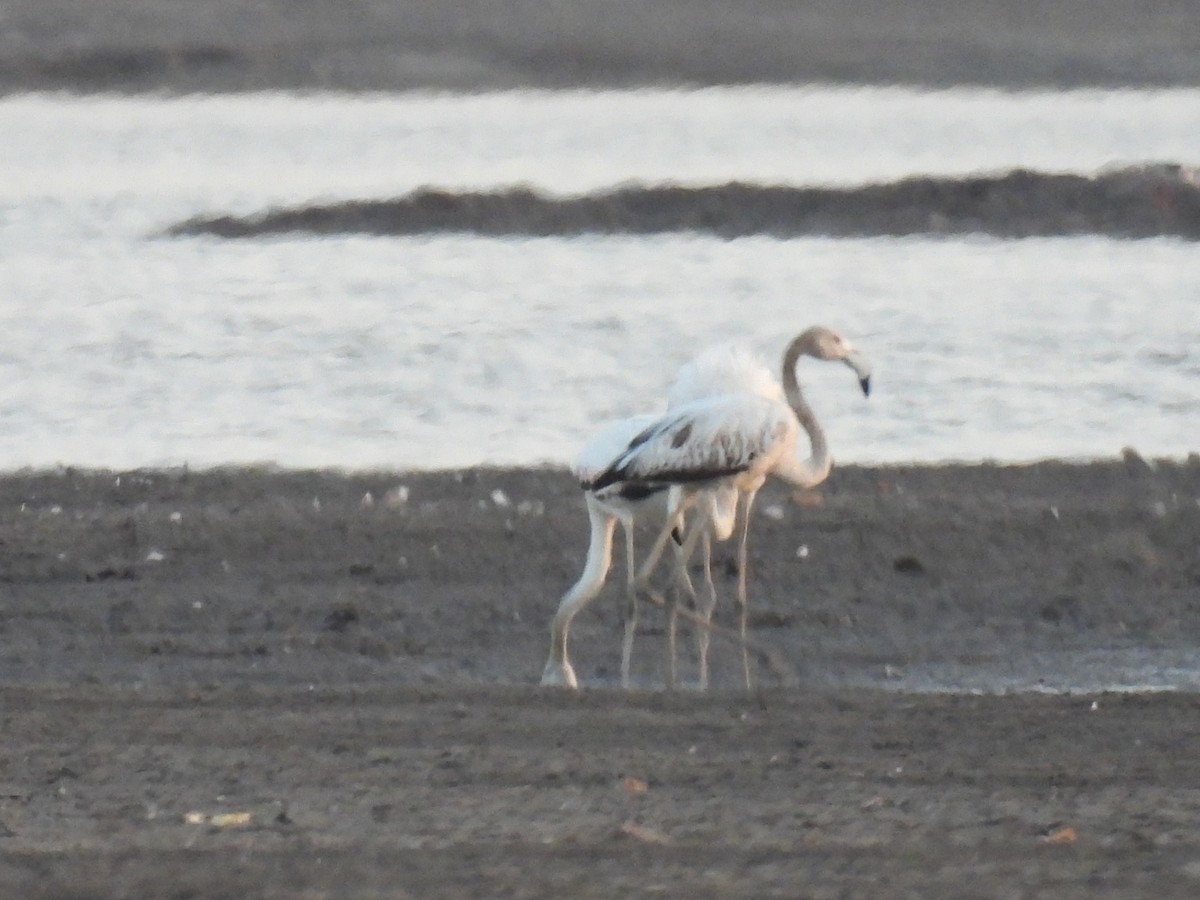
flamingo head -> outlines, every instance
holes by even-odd
[[[870,391],[871,367],[867,358],[846,339],[831,329],[819,326],[807,330],[802,336],[804,352],[818,359],[829,361],[842,361],[855,372],[864,395],[869,397]]]

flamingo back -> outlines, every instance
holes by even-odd
[[[751,393],[742,392],[716,395],[671,409],[633,438],[626,451],[592,481],[595,490],[616,482],[691,483],[717,480],[753,469],[766,471],[795,440],[799,425],[786,404]]]
[[[649,426],[658,420],[659,416],[650,413],[607,422],[587,443],[578,453],[572,465],[572,472],[586,488],[623,453],[628,450],[631,441]]]
[[[680,406],[714,395],[744,392],[775,400],[784,401],[783,390],[778,380],[760,358],[746,347],[738,345],[719,345],[707,349],[680,368],[668,395],[668,408]]]

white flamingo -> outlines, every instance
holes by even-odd
[[[590,488],[594,478],[608,467],[612,460],[629,446],[630,441],[659,418],[654,415],[643,415],[613,422],[604,428],[581,450],[571,469],[583,488],[590,524],[590,537],[586,563],[581,576],[562,598],[551,625],[552,645],[540,683],[577,688],[577,678],[568,658],[567,641],[571,621],[601,590],[611,564],[613,535],[616,525],[620,524],[624,532],[627,573],[626,584],[627,603],[622,650],[622,685],[629,686],[632,649],[637,619],[637,574],[634,551],[634,522],[647,519],[664,524],[663,535],[665,540],[682,525],[683,507],[681,489],[670,485],[612,482],[597,491]],[[676,577],[683,590],[692,591],[683,560],[677,556]],[[669,652],[674,656],[673,642]]]
[[[594,492],[615,484],[678,487],[683,491],[679,506],[707,495],[680,555],[685,559],[694,551],[695,543],[713,529],[717,537],[728,536],[740,514],[737,594],[744,675],[747,687],[751,684],[747,642],[747,563],[750,514],[756,494],[770,474],[798,487],[812,487],[826,479],[832,465],[826,436],[800,389],[795,370],[801,356],[846,363],[855,371],[864,394],[869,396],[870,366],[864,357],[836,332],[814,326],[791,340],[783,355],[781,384],[743,353],[721,349],[701,356],[682,370],[670,395],[674,406],[632,439],[625,450],[590,483]],[[635,590],[643,586],[663,550],[670,531],[664,528],[638,575]],[[812,449],[808,457],[799,457],[797,444],[801,428],[807,434]],[[707,640],[702,636],[701,683],[705,683]],[[711,615],[716,591],[710,591],[707,615]]]

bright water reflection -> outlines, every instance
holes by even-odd
[[[508,94],[467,97],[230,97],[154,100],[17,97],[0,100],[0,467],[63,463],[120,466],[272,460],[289,465],[434,467],[565,460],[600,418],[654,408],[675,367],[702,344],[738,335],[772,356],[793,331],[818,320],[844,330],[875,358],[877,393],[864,402],[844,368],[809,365],[803,371],[840,461],[1109,456],[1128,443],[1149,454],[1181,455],[1194,449],[1200,401],[1200,250],[1181,241],[922,239],[722,241],[692,236],[511,240],[469,237],[218,240],[155,238],[160,228],[192,214],[335,197],[387,196],[425,184],[489,187],[523,180],[557,191],[579,191],[629,180],[840,182],[1024,166],[1086,170],[1108,163],[1158,159],[1186,162],[1200,130],[1200,92],[1047,94],[745,89],[624,94]]]

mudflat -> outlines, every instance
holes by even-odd
[[[617,576],[572,628],[570,653],[585,687],[578,692],[539,687],[553,608],[583,567],[588,525],[577,486],[562,469],[349,473],[265,470],[11,473],[0,479],[0,672],[5,735],[0,765],[0,884],[24,897],[256,896],[266,897],[661,896],[1192,896],[1200,885],[1199,697],[1175,692],[954,694],[911,691],[922,671],[1012,671],[1136,646],[1189,652],[1200,638],[1200,460],[1148,462],[1132,453],[1107,463],[839,468],[817,493],[765,490],[753,525],[750,584],[755,690],[743,688],[736,645],[720,636],[713,644],[713,690],[664,690],[664,616],[653,607],[642,612],[631,692],[617,686],[623,603]],[[719,625],[733,626],[734,552],[718,548]],[[695,673],[686,631],[682,674]]]
[[[202,92],[261,89],[401,90],[419,88],[474,90],[487,88],[817,82],[907,84],[942,87],[965,84],[1011,87],[1200,85],[1200,33],[1192,0],[1030,0],[1018,4],[971,0],[817,0],[800,4],[782,0],[659,0],[651,4],[633,0],[536,0],[379,3],[372,0],[259,0],[253,4],[232,0],[109,0],[81,3],[70,0],[7,0],[0,23],[0,91],[39,89]]]

